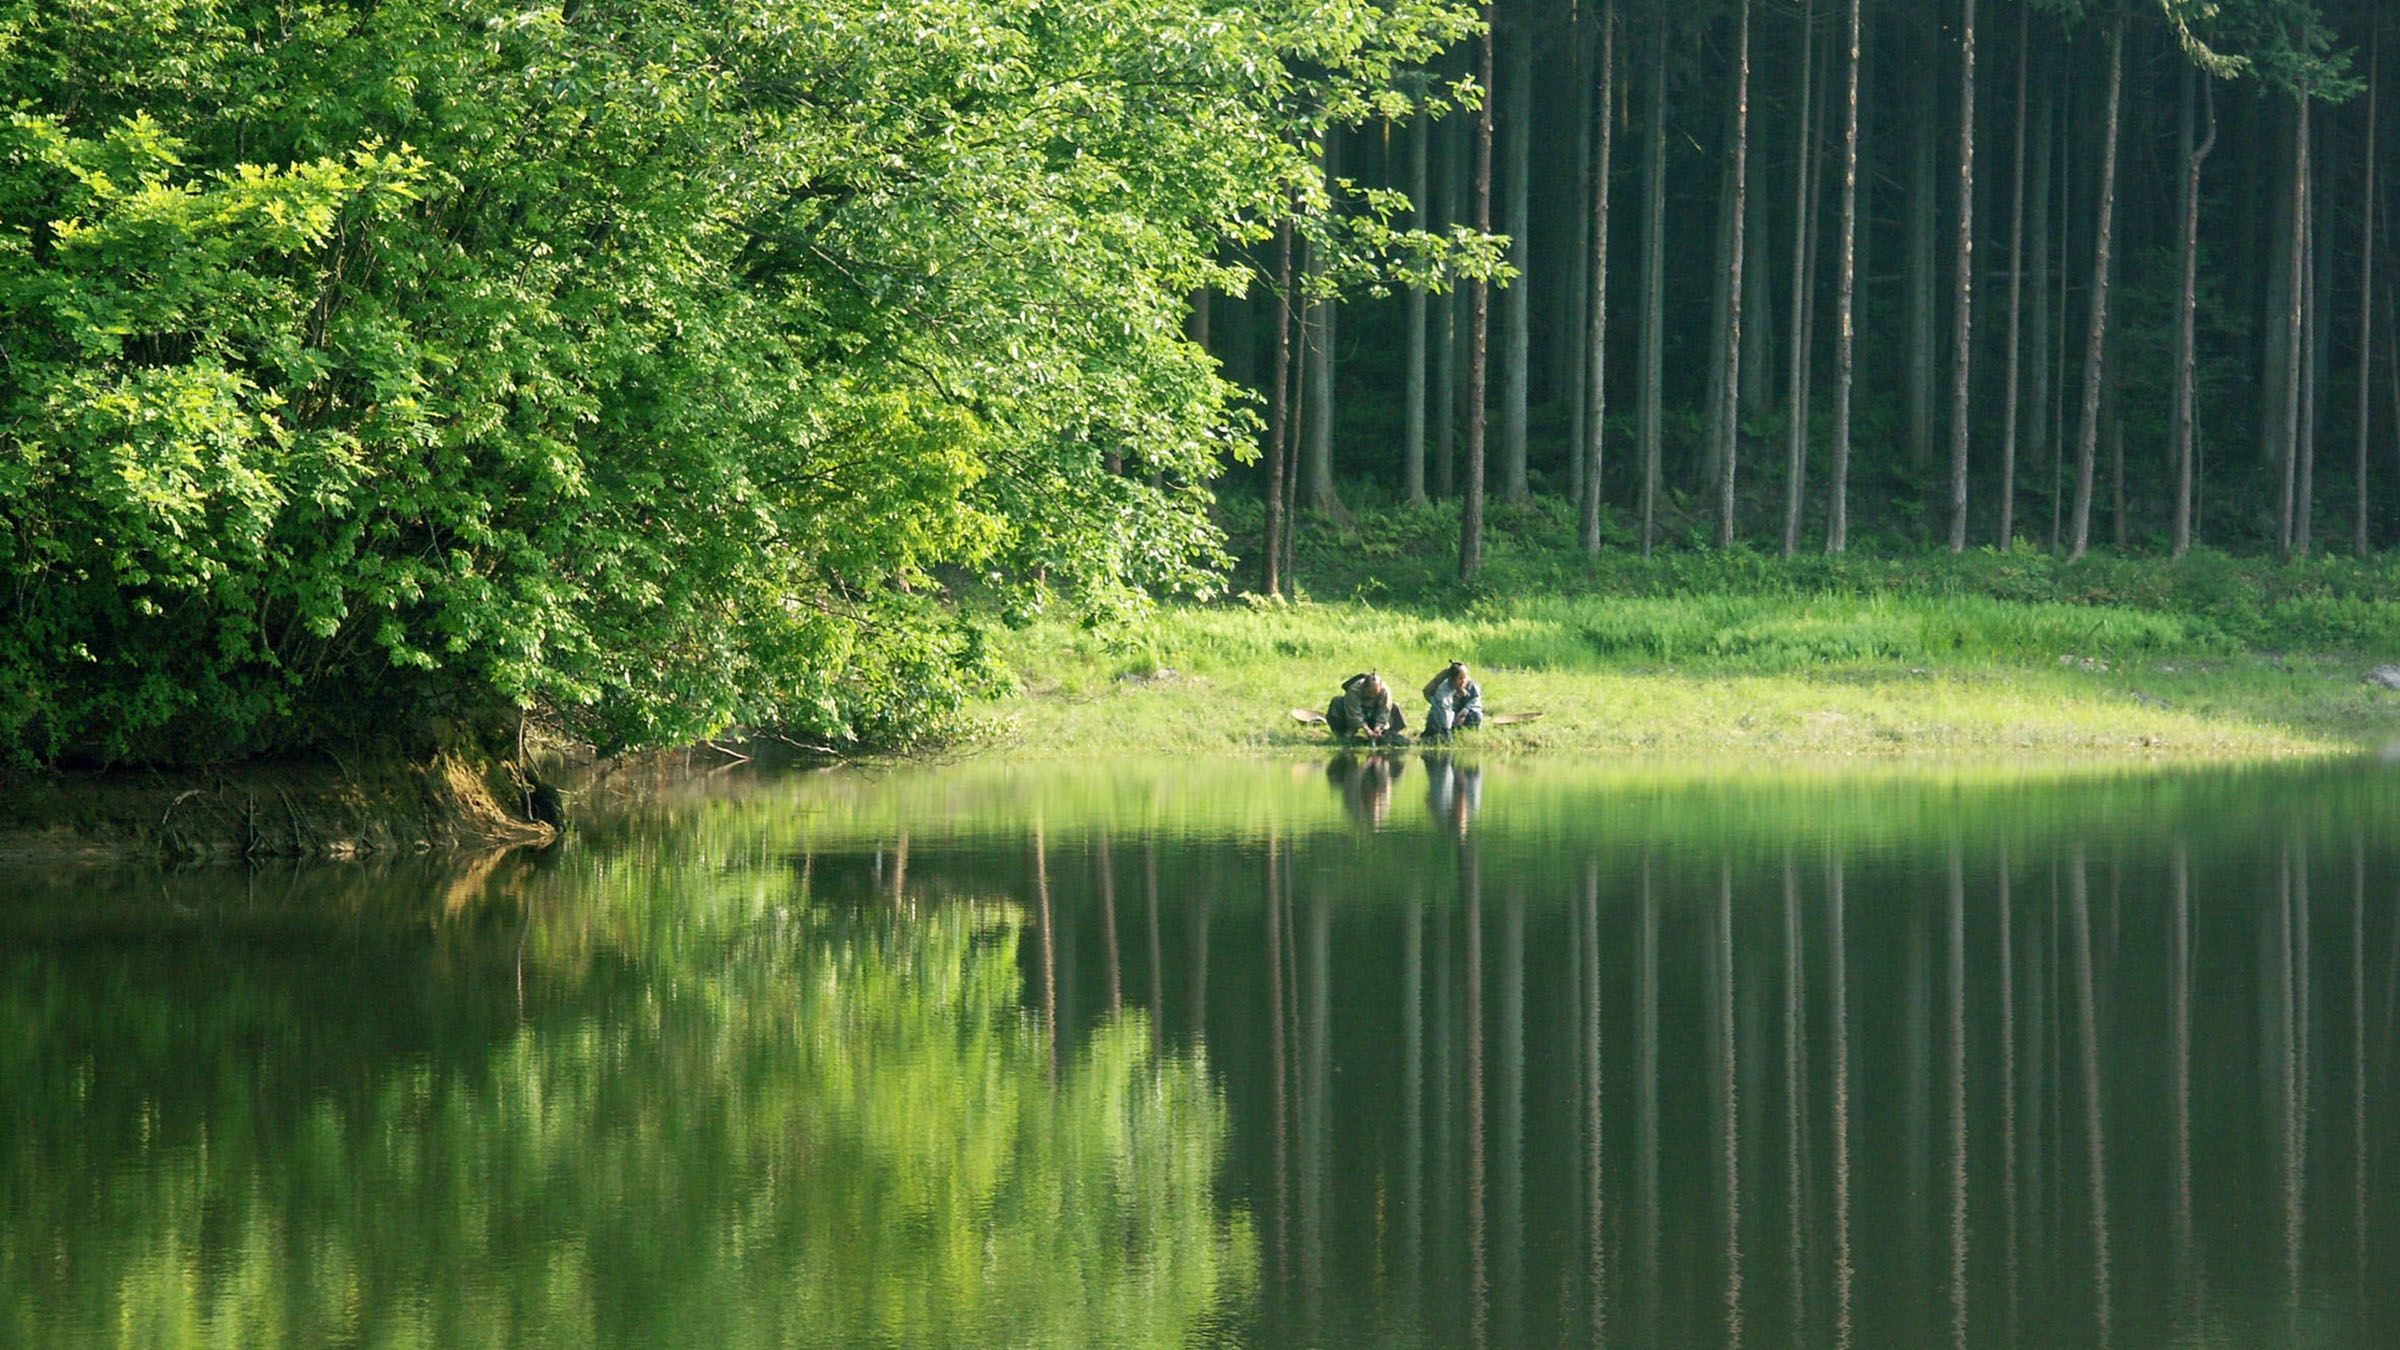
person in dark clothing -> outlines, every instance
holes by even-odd
[[[1381,677],[1371,671],[1352,676],[1344,682],[1343,693],[1329,704],[1326,711],[1326,723],[1337,737],[1384,745],[1405,745],[1407,741],[1404,716]]]
[[[1423,730],[1427,739],[1447,739],[1454,730],[1481,727],[1484,717],[1481,692],[1462,661],[1453,661],[1426,684],[1422,692],[1430,705]]]

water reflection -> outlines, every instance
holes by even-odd
[[[714,782],[599,822],[557,857],[450,869],[49,881],[0,915],[0,1342],[88,1339],[1053,1343],[1219,1340],[1296,1344],[2357,1342],[2400,1312],[2390,1129],[2400,948],[2400,790],[2371,767],[2025,782],[1745,778],[1677,781],[1508,769],[1432,753],[1250,769],[1038,776],[1007,770]],[[1392,809],[1421,772],[1427,811]]]

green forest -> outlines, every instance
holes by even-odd
[[[842,746],[902,746],[941,736],[1005,675],[994,632],[1048,615],[1107,628],[1166,598],[1294,591],[1293,565],[1371,512],[1443,511],[1460,583],[1479,584],[1488,521],[1591,555],[2045,552],[2061,559],[2241,554],[2241,575],[2400,543],[2400,375],[2385,49],[2400,30],[2378,0],[1530,0],[1477,7],[1445,0],[583,0],[517,9],[456,0],[0,0],[0,758],[18,765],[213,763],[377,734],[415,745],[546,717],[605,749],[677,744],[743,725]]]

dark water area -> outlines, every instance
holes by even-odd
[[[733,771],[592,794],[575,837],[551,853],[314,869],[56,873],[8,878],[0,905],[0,1344],[1716,1344],[2376,1344],[2399,1322],[2400,769],[2371,764],[2198,771],[1710,770],[1491,764],[1417,754],[1385,760],[1094,768],[964,765],[872,775]]]

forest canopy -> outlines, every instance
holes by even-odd
[[[936,573],[998,582],[1019,607],[1059,600],[1100,609],[1213,585],[1220,552],[1205,485],[1248,446],[1238,399],[1183,330],[1191,292],[1243,289],[1226,251],[1325,194],[1308,148],[1330,118],[1363,118],[1398,70],[1464,35],[1472,12],[1440,0],[1226,5],[1207,0],[590,0],[521,8],[471,0],[6,0],[0,22],[0,749],[19,761],[216,759],[397,726],[458,724],[543,705],[607,746],[674,743],[744,721],[841,741],[905,742],[955,703],[980,662],[971,631],[936,601]]]

